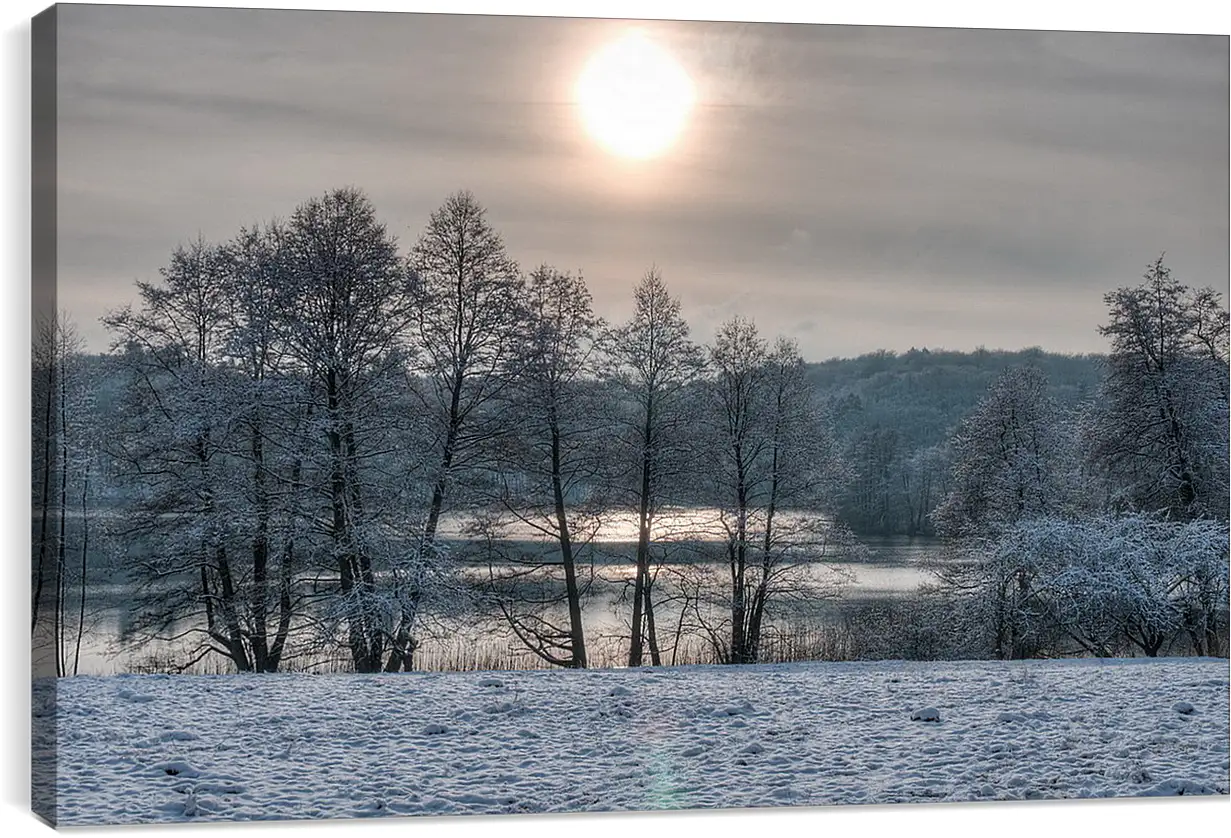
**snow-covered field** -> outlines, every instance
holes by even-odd
[[[757,667],[384,675],[146,676],[78,677],[59,682],[59,823],[69,825],[198,819],[249,819],[571,811],[1228,793],[1228,661],[1205,659],[1122,661],[801,664]],[[53,712],[46,695],[36,696],[35,712]]]

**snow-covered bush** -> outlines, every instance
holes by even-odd
[[[847,657],[859,660],[947,660],[985,658],[991,652],[984,632],[969,619],[969,603],[943,589],[924,587],[914,597],[892,598],[856,604],[846,610],[843,622],[848,638]]]
[[[1104,657],[1126,652],[1155,656],[1185,640],[1197,654],[1217,654],[1225,652],[1228,580],[1228,531],[1225,522],[1206,520],[1176,522],[1140,514],[1075,521],[1053,518],[1026,519],[984,547],[984,555],[963,572],[964,592],[976,611],[981,611],[994,638],[997,656],[1022,657],[1079,651]]]

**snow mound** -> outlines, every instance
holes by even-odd
[[[483,713],[494,714],[525,715],[528,711],[522,705],[509,701],[505,701],[483,707]]]
[[[1183,715],[1192,715],[1195,711],[1194,705],[1186,701],[1180,701],[1173,705],[1172,710],[1177,713]]]
[[[1024,723],[1040,721],[1048,721],[1051,717],[1047,712],[1043,711],[1026,712],[1022,711],[1003,711],[998,714],[997,721],[1004,723]]]
[[[926,707],[912,711],[911,718],[912,721],[934,722],[940,722],[941,718],[939,710],[934,707]]]
[[[164,731],[158,736],[159,740],[163,742],[180,741],[193,741],[199,739],[198,735],[188,731],[178,730]]]
[[[117,694],[119,698],[134,703],[145,703],[152,702],[155,698],[151,695],[137,693],[132,690],[124,688],[120,690]]]
[[[1145,797],[1196,795],[1208,795],[1217,793],[1217,790],[1190,780],[1167,779],[1139,795]]]

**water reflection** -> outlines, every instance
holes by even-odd
[[[653,518],[650,535],[652,541],[659,544],[678,542],[713,543],[725,541],[735,525],[734,518],[727,512],[713,508],[672,508],[659,511]],[[639,517],[632,512],[608,512],[595,519],[584,519],[579,516],[571,525],[583,532],[596,544],[621,544],[637,542],[639,534]],[[437,532],[444,538],[465,539],[473,536],[480,519],[460,516],[443,516]],[[526,521],[510,520],[499,530],[502,538],[532,540],[541,537],[542,531]],[[798,528],[803,521],[827,520],[812,513],[781,511],[775,514],[776,525],[783,529]],[[757,515],[747,518],[747,528],[754,532],[764,525]]]
[[[808,567],[808,573],[823,584],[845,579],[841,599],[823,607],[820,613],[837,619],[837,603],[901,597],[936,579],[931,567],[945,558],[940,543],[934,540],[888,537],[862,540],[867,549],[854,561],[843,558],[822,561]],[[128,625],[129,588],[119,583],[91,585],[89,589],[90,613],[80,655],[80,674],[112,674],[139,670],[154,660],[187,660],[184,643],[169,642],[134,648],[123,643]],[[625,551],[611,548],[595,566],[591,595],[582,615],[593,659],[602,660],[599,650],[610,648],[606,660],[618,662],[618,646],[627,643],[628,595],[634,568]],[[465,621],[435,620],[436,635],[424,639],[423,658],[443,667],[462,654],[474,655],[474,643],[482,643],[505,662],[521,651],[514,637],[488,625],[478,630]],[[655,525],[655,540],[663,544],[674,540],[704,544],[722,541],[721,518],[714,509],[660,515]],[[606,518],[594,539],[596,544],[616,545],[636,542],[636,516],[626,515]],[[687,563],[665,564],[662,573],[705,566],[715,573],[725,572],[722,562],[696,560],[702,549]],[[454,519],[443,522],[442,536],[460,539],[467,534],[467,523]],[[191,671],[198,672],[227,671],[227,664],[216,655]],[[666,601],[657,613],[662,626],[674,624],[679,611]],[[463,572],[476,581],[486,578],[491,570],[485,565],[472,565]],[[546,568],[540,572],[550,580],[559,576],[559,568]],[[342,668],[343,664],[322,663],[323,668]],[[532,666],[533,659],[517,658]],[[482,665],[481,659],[465,665]]]

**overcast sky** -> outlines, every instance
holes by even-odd
[[[533,18],[108,6],[61,6],[59,56],[59,304],[73,315],[93,350],[108,345],[98,316],[133,299],[133,280],[153,280],[175,245],[198,235],[222,241],[246,224],[289,215],[299,202],[341,185],[362,187],[406,253],[434,208],[458,188],[474,191],[515,259],[528,269],[542,262],[585,273],[600,314],[618,321],[631,312],[631,287],[651,264],[659,266],[701,341],[734,312],[753,318],[766,334],[789,333],[811,359],[888,349],[1040,346],[1066,352],[1102,351],[1103,292],[1137,282],[1147,263],[1164,250],[1178,280],[1226,290],[1228,274],[1228,37]],[[677,144],[657,159],[632,163],[614,158],[583,131],[572,85],[592,53],[634,27],[672,52],[695,82],[699,102]]]

